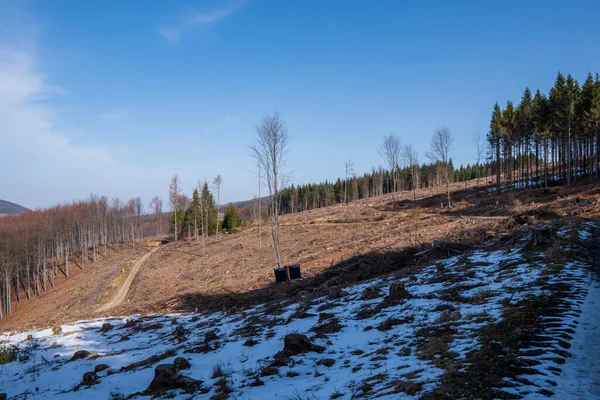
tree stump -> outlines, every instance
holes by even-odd
[[[405,289],[405,287],[404,283],[392,283],[389,287],[389,291],[388,296],[389,300],[395,301],[399,301],[411,298],[412,297],[409,292]]]
[[[180,357],[176,358],[175,357],[174,364],[176,371],[185,370],[190,369],[190,365],[189,361],[184,358]]]
[[[97,376],[95,372],[85,372],[82,379],[82,384],[88,386],[90,386],[95,384],[99,381],[97,381]]]
[[[96,365],[94,369],[94,372],[101,372],[109,368],[109,366],[105,364],[98,364],[100,365]]]
[[[91,354],[89,351],[85,350],[80,350],[76,351],[70,360],[71,361],[88,358]]]
[[[551,244],[552,240],[552,236],[551,231],[549,227],[539,227],[541,228],[536,228],[533,232],[533,237],[535,246],[543,246]]]
[[[163,393],[167,390],[174,389],[194,390],[200,386],[202,382],[182,375],[178,373],[175,364],[162,364],[157,366],[156,365],[154,378],[144,393],[149,394],[158,394]]]
[[[310,341],[306,335],[300,334],[290,334],[284,337],[284,346],[283,353],[290,356],[296,355],[313,351],[320,353],[320,352],[324,351],[324,347],[315,345]]]

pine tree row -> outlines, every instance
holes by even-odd
[[[533,97],[530,89],[526,88],[518,105],[508,101],[503,109],[496,103],[493,110],[488,137],[490,148],[490,158],[498,190],[504,187],[548,186],[561,183],[568,184],[579,177],[593,174],[597,177],[598,173],[600,138],[600,79],[598,73],[594,77],[590,72],[582,86],[570,75],[566,77],[559,72],[555,82],[547,96],[538,90]]]

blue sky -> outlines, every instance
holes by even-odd
[[[454,164],[474,162],[474,133],[487,134],[493,103],[519,99],[525,87],[547,91],[559,70],[583,80],[588,71],[599,72],[600,4],[596,2],[374,1],[278,1],[272,0],[220,1],[126,1],[106,0],[0,1],[0,197],[34,209],[89,196],[92,192],[125,199],[140,195],[146,204],[156,195],[166,200],[170,178],[177,172],[188,195],[199,180],[223,176],[222,202],[248,199],[257,194],[253,162],[248,149],[255,137],[254,124],[266,113],[279,111],[293,137],[287,160],[287,169],[296,184],[336,179],[344,173],[344,161],[351,159],[358,174],[384,163],[377,151],[384,135],[391,131],[418,150],[423,162],[435,127],[448,125],[456,137]]]

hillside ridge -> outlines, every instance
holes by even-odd
[[[14,203],[4,200],[0,199],[0,215],[7,214],[19,214],[29,210],[29,209],[18,204]]]

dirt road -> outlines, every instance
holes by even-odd
[[[103,312],[115,307],[122,303],[126,297],[129,291],[131,285],[136,276],[146,260],[154,253],[162,247],[157,247],[146,254],[137,261],[134,265],[126,279],[124,283],[120,288],[113,298],[98,309],[97,312]]]

